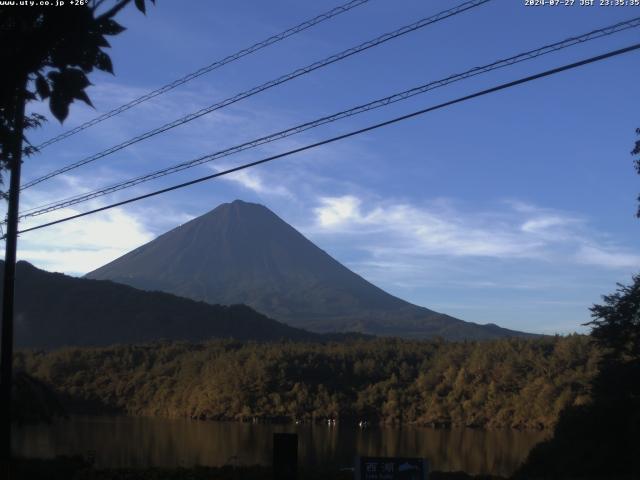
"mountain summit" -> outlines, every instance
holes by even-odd
[[[110,280],[146,290],[158,290],[213,304],[246,304],[271,317],[295,326],[319,332],[340,331],[357,331],[374,334],[423,338],[439,336],[449,339],[479,339],[523,335],[494,325],[480,325],[464,321],[411,304],[387,293],[345,267],[264,206],[237,200],[225,204],[166,233],[87,275],[91,279]]]

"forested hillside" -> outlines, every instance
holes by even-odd
[[[552,426],[563,408],[570,405],[583,404],[589,400],[589,383],[596,373],[598,354],[587,336],[571,336],[528,340],[520,339],[457,343],[408,341],[389,339],[327,344],[295,343],[264,344],[217,341],[202,344],[174,343],[98,348],[75,348],[49,352],[18,352],[16,360],[17,367],[55,387],[69,405],[90,407],[95,411],[118,411],[136,415],[152,415],[206,419],[250,420],[254,418],[309,421],[332,417],[349,422],[360,419],[385,422],[448,426],[543,428]]]
[[[140,343],[161,340],[182,340],[198,342],[214,338],[233,338],[239,340],[274,341],[283,339],[313,341],[322,341],[325,337],[289,326],[267,317],[244,305],[212,305],[160,292],[146,292],[128,286],[106,281],[89,280],[41,270],[26,262],[17,262],[15,308],[16,315],[15,340],[18,347],[41,348],[59,348],[63,346],[102,346],[120,343]],[[0,261],[0,273],[4,271],[4,262]]]

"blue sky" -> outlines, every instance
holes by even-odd
[[[629,156],[640,121],[638,114],[640,53],[632,53],[456,106],[227,177],[94,216],[22,235],[18,256],[43,268],[77,275],[92,270],[169,229],[236,198],[263,203],[345,265],[386,290],[412,302],[471,321],[545,333],[584,331],[591,304],[639,271],[640,255],[635,199],[640,186]],[[211,152],[473,67],[639,15],[637,7],[525,7],[523,1],[496,0],[292,81],[26,191],[21,202],[25,208],[92,189]],[[37,143],[209,63],[336,6],[338,1],[303,2],[290,0],[227,2],[160,0],[144,17],[132,8],[119,17],[128,30],[111,42],[116,75],[94,74],[90,91],[96,110],[75,103],[63,127],[53,119],[30,137]],[[451,1],[370,0],[367,4],[214,72],[47,149],[24,164],[25,181],[322,58],[457,4]],[[638,42],[640,31],[635,29],[427,93],[374,112],[365,114],[47,216],[24,222],[26,227],[296,147],[466,94],[508,80]],[[33,110],[44,112],[44,105],[32,105]]]

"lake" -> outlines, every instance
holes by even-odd
[[[451,471],[464,471],[474,474],[488,473],[507,476],[515,470],[535,444],[547,438],[548,433],[535,431],[454,429],[448,430],[414,427],[373,427],[362,429],[352,425],[280,425],[119,416],[75,416],[67,420],[59,420],[49,425],[28,425],[14,428],[13,446],[15,454],[28,457],[50,458],[57,455],[85,454],[95,452],[96,467],[142,467],[155,466],[166,467],[203,465],[216,466],[232,463],[242,465],[270,465],[272,452],[271,445],[273,432],[294,432],[299,434],[299,463],[306,466],[331,465],[338,467],[352,467],[354,455],[381,456],[413,456],[428,458],[434,470]]]

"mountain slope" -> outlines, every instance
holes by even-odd
[[[442,336],[449,339],[479,339],[521,335],[494,325],[480,325],[467,322],[411,304],[385,292],[343,266],[264,206],[236,200],[232,203],[223,204],[210,212],[172,230],[87,275],[91,279],[107,279],[148,290],[159,290],[201,301],[226,304],[242,303],[288,324],[320,332],[337,331],[358,331],[375,334],[420,337]]]
[[[161,339],[203,341],[213,337],[263,341],[284,339],[299,340],[319,340],[320,336],[272,320],[244,305],[222,306],[195,301],[160,292],[146,292],[128,286],[106,281],[99,281],[72,277],[40,270],[26,262],[19,262],[17,266],[15,306],[15,331],[16,345],[21,347],[50,348],[72,345],[82,346],[148,342]],[[0,274],[4,271],[4,262],[0,262]]]

